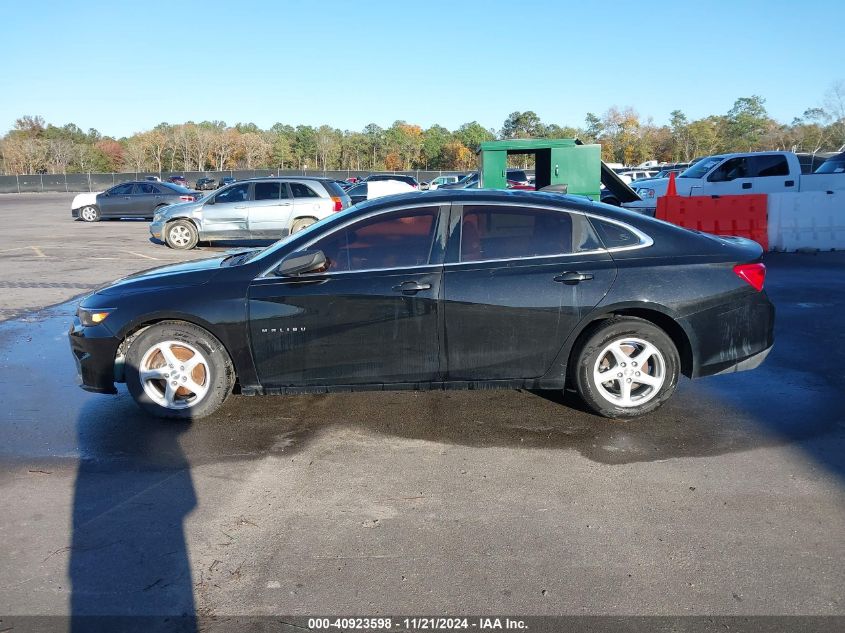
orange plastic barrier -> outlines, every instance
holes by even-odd
[[[768,238],[767,194],[750,194],[712,197],[708,196],[663,196],[658,199],[655,217],[684,227],[718,235],[729,235],[749,238],[757,242],[767,251],[769,247]]]

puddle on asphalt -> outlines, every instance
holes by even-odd
[[[843,434],[843,408],[839,398],[845,378],[825,373],[830,368],[801,361],[826,343],[783,338],[764,366],[755,371],[690,382],[684,378],[674,398],[656,413],[634,421],[610,421],[585,412],[576,398],[563,394],[521,391],[390,392],[270,397],[233,396],[214,416],[192,423],[173,423],[143,416],[123,387],[117,397],[85,393],[76,384],[74,367],[66,336],[75,301],[48,309],[29,319],[0,324],[0,400],[3,404],[0,426],[0,454],[10,458],[79,458],[92,462],[130,461],[135,467],[167,468],[220,460],[258,458],[273,454],[293,455],[324,434],[337,431],[358,433],[365,441],[380,442],[385,438],[414,440],[481,448],[573,450],[598,463],[617,464],[722,454],[803,441],[830,433]]]

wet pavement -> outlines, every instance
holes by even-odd
[[[674,398],[655,414],[630,422],[609,421],[587,413],[568,395],[514,391],[366,393],[252,398],[233,395],[215,416],[188,425],[144,418],[122,386],[118,396],[91,395],[78,389],[65,333],[75,305],[64,304],[0,324],[0,493],[8,510],[0,520],[0,555],[15,569],[0,584],[0,613],[196,613],[200,614],[433,612],[604,613],[843,614],[845,544],[845,364],[845,254],[770,255],[767,288],[777,308],[776,346],[764,365],[755,371],[683,382]]]

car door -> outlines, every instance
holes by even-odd
[[[796,178],[790,174],[789,164],[785,155],[781,154],[755,154],[748,157],[749,167],[752,177],[752,193],[778,193],[798,190],[798,183]]]
[[[544,375],[567,337],[584,315],[604,297],[616,277],[616,268],[611,257],[602,247],[584,214],[561,209],[509,204],[485,203],[470,205],[453,205],[448,251],[444,271],[444,305],[447,377],[451,381],[474,381],[528,379]]]
[[[248,216],[248,229],[251,237],[271,239],[278,239],[286,235],[290,225],[292,206],[292,202],[286,183],[278,181],[258,181],[254,183],[253,200],[249,203]]]
[[[325,214],[320,213],[321,208],[325,208],[325,200],[311,187],[307,184],[302,182],[290,182],[289,184],[293,198],[293,218],[308,217],[313,217],[319,219]]]
[[[236,239],[246,237],[248,233],[248,206],[250,198],[251,183],[244,182],[232,185],[211,196],[202,208],[202,214],[203,234],[210,238],[225,239]]]
[[[697,192],[694,188],[690,195],[738,195],[744,193],[753,193],[753,181],[747,157],[741,156],[727,159],[708,175],[701,192]]]
[[[137,183],[133,189],[131,205],[129,211],[133,217],[137,217],[152,218],[154,214],[154,209],[160,202],[160,194],[156,186],[150,183]]]
[[[132,194],[134,187],[134,183],[123,183],[112,188],[97,196],[97,204],[100,210],[101,217],[105,218],[110,217],[114,218],[118,217],[122,217],[127,213],[132,201]]]
[[[436,380],[441,374],[439,331],[442,260],[446,213],[435,205],[419,205],[390,210],[379,210],[336,227],[310,241],[297,251],[319,249],[325,254],[328,264],[323,272],[290,277],[276,276],[271,270],[254,280],[249,289],[249,324],[253,355],[261,384],[266,387],[418,383]]]

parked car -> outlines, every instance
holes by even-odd
[[[819,174],[845,174],[845,151],[829,158],[816,169],[814,173]]]
[[[827,191],[837,191],[845,189],[845,175],[816,173],[803,175],[800,162],[794,153],[783,151],[720,154],[700,159],[679,175],[676,181],[676,190],[679,196],[695,196],[796,193]],[[628,208],[653,216],[655,212],[658,198],[666,194],[668,187],[668,177],[634,184],[633,188],[642,200],[623,204]]]
[[[116,393],[115,382],[125,382],[133,398],[149,415],[192,420],[214,413],[237,385],[243,395],[398,389],[456,389],[498,387],[577,391],[591,411],[611,418],[630,418],[654,411],[674,393],[680,373],[693,378],[750,369],[761,364],[773,345],[774,308],[763,290],[765,275],[761,246],[749,240],[711,236],[573,196],[533,191],[442,191],[413,193],[365,202],[292,235],[267,248],[167,266],[132,275],[83,299],[68,336],[83,388],[100,393]]]
[[[400,174],[371,174],[362,180],[361,182],[368,182],[389,180],[396,181],[401,181],[406,183],[415,189],[419,189],[419,183],[414,177]]]
[[[221,187],[237,182],[237,179],[231,176],[225,176],[221,178],[219,182],[218,187]]]
[[[217,188],[217,184],[216,180],[212,178],[204,177],[197,180],[195,185],[195,189],[200,190],[213,190]]]
[[[458,176],[445,175],[441,175],[427,182],[420,183],[420,189],[425,190],[437,190],[441,185],[457,183],[459,179]]]
[[[466,175],[454,183],[441,185],[439,189],[453,189],[476,188],[479,180],[479,176],[478,172],[473,172]]]
[[[176,175],[168,177],[167,182],[187,187],[187,181],[185,177],[180,175]]]
[[[193,203],[178,205],[155,214],[149,230],[153,237],[176,249],[192,249],[200,242],[220,240],[275,239],[297,232],[322,219],[351,206],[349,197],[332,179],[312,177],[276,177],[252,179],[231,184]]]
[[[159,210],[170,205],[195,201],[202,197],[201,193],[171,183],[144,181],[130,181],[115,186],[103,192],[82,193],[75,196],[71,205],[71,214],[74,219],[81,219],[87,222],[95,222],[102,219],[135,218],[151,219]]]
[[[363,201],[385,196],[413,191],[413,187],[403,180],[378,180],[374,181],[364,181],[350,188],[347,192],[353,205]]]
[[[456,183],[451,184],[441,185],[440,188],[445,189],[454,189],[479,188],[479,172],[474,172],[467,175]],[[515,185],[531,185],[529,177],[523,169],[507,169],[506,175],[506,179]]]

